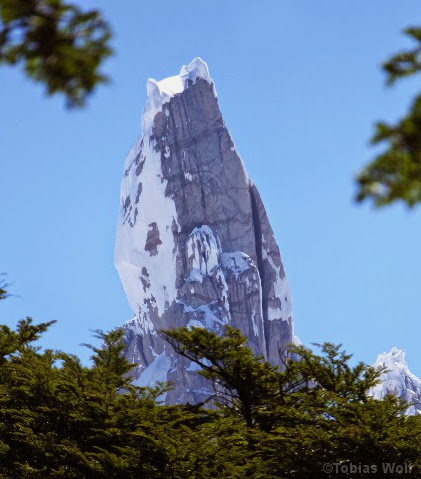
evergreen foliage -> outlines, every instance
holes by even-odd
[[[384,478],[383,464],[389,463],[413,465],[411,477],[421,477],[419,458],[421,450],[421,422],[418,416],[408,417],[403,414],[408,405],[400,399],[390,395],[383,401],[374,400],[369,394],[369,389],[376,384],[382,372],[362,363],[350,366],[351,356],[329,342],[318,346],[322,352],[318,355],[302,346],[290,347],[290,357],[283,370],[254,356],[246,346],[246,339],[236,330],[228,327],[225,338],[206,330],[181,328],[163,332],[176,351],[201,366],[200,373],[217,385],[216,396],[219,418],[230,419],[237,427],[224,438],[242,436],[242,448],[236,465],[245,477],[262,478],[288,478],[365,477]],[[326,473],[323,468],[325,464],[366,465],[377,468],[375,474],[372,469],[368,476],[349,469],[349,473]]]
[[[392,396],[380,401],[370,398],[368,391],[378,380],[379,372],[364,364],[350,365],[350,357],[337,346],[327,343],[319,346],[320,355],[302,347],[291,347],[289,358],[282,369],[254,356],[238,330],[228,327],[223,337],[201,328],[182,328],[162,333],[177,352],[200,365],[200,373],[214,384],[215,394],[206,405],[185,405],[167,406],[160,402],[169,386],[162,384],[153,389],[133,386],[129,376],[133,366],[121,355],[125,347],[123,330],[117,329],[107,333],[95,332],[101,346],[88,345],[92,352],[90,367],[83,365],[77,356],[37,347],[36,342],[52,323],[35,324],[28,318],[19,322],[15,330],[0,325],[0,479],[32,478],[109,479],[242,479],[358,477],[385,477],[381,468],[377,474],[322,472],[325,463],[378,465],[379,469],[383,463],[409,464],[414,466],[410,477],[420,478],[421,418],[402,415],[408,404]]]
[[[421,93],[415,97],[409,111],[400,121],[393,125],[380,121],[376,126],[376,131],[371,141],[374,144],[385,145],[385,149],[358,175],[358,184],[359,188],[357,199],[361,201],[371,198],[376,206],[383,206],[402,199],[408,206],[412,207],[421,201]],[[411,49],[398,53],[382,66],[387,76],[387,82],[390,86],[399,80],[421,72],[421,27],[411,27],[404,32],[415,42],[415,46]]]
[[[83,106],[88,95],[93,92],[96,86],[107,81],[107,77],[98,71],[104,59],[112,53],[109,43],[111,36],[111,31],[108,24],[97,10],[84,11],[80,8],[61,0],[0,0],[0,64],[22,64],[27,76],[44,84],[49,95],[60,93],[65,95],[69,106]]]
[[[4,277],[5,275],[6,277],[5,273],[1,273],[3,274],[0,274],[0,300],[5,299],[8,297],[8,294],[6,289],[8,286]],[[3,279],[2,277],[3,275]]]

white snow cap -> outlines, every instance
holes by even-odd
[[[380,363],[388,363],[386,364],[395,363],[402,363],[406,364],[405,357],[405,350],[398,349],[397,347],[392,347],[391,351],[389,353],[385,352],[381,354],[379,354],[376,361],[376,365]]]
[[[380,378],[381,382],[375,386],[370,391],[371,395],[376,399],[383,399],[386,395],[391,394],[398,396],[413,404],[405,413],[410,415],[421,413],[421,381],[418,377],[411,373],[405,360],[405,351],[397,348],[393,347],[389,353],[385,352],[379,355],[374,366],[377,370],[386,366],[386,372],[384,372]]]
[[[213,86],[213,81],[210,76],[207,63],[199,57],[195,57],[190,64],[182,66],[179,74],[159,81],[152,78],[148,79],[147,84],[147,99],[144,110],[143,117],[143,135],[152,126],[153,120],[157,112],[162,110],[163,104],[168,102],[175,95],[180,94],[199,79],[203,79]],[[214,93],[216,97],[216,90],[213,88]]]

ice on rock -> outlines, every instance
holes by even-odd
[[[237,278],[243,272],[247,270],[254,265],[250,257],[244,253],[237,251],[238,252],[226,253],[221,253],[221,263],[224,269],[231,270],[235,274]]]
[[[273,296],[274,299],[280,299],[280,305],[278,301],[273,301],[274,306],[269,306],[268,319],[273,320],[279,319],[287,322],[292,316],[292,306],[291,293],[288,281],[283,281],[283,271],[281,271],[281,265],[275,265],[274,261],[267,247],[266,241],[264,237],[262,237],[262,252],[263,259],[267,261],[270,266],[275,273],[274,293]]]
[[[191,269],[199,272],[204,275],[211,273],[213,269],[219,265],[219,259],[221,252],[221,247],[219,239],[213,233],[210,227],[204,224],[203,226],[194,228],[187,241],[187,258],[188,264]]]

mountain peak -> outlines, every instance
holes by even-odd
[[[213,87],[213,81],[210,76],[209,69],[207,63],[199,57],[195,57],[188,65],[183,65],[180,70],[179,74],[174,76],[168,77],[159,81],[153,78],[149,78],[146,85],[147,93],[147,99],[144,110],[143,119],[143,131],[145,134],[152,125],[156,113],[162,110],[163,104],[169,102],[172,97],[183,92],[199,79],[207,81]],[[214,95],[216,96],[216,90],[213,88]]]
[[[143,386],[166,380],[175,384],[165,397],[167,404],[204,401],[214,393],[211,384],[196,372],[188,360],[177,355],[158,333],[162,329],[184,326],[201,326],[217,333],[223,333],[227,324],[239,329],[248,339],[248,344],[254,353],[277,365],[282,363],[280,355],[294,339],[291,293],[277,244],[257,187],[251,182],[224,121],[207,64],[197,57],[188,65],[182,67],[179,75],[159,81],[148,80],[148,96],[144,113],[143,133],[127,156],[121,189],[120,208],[116,240],[115,261],[129,301],[136,318],[123,326],[126,332],[126,357],[139,365],[134,370],[135,383]]]
[[[394,346],[389,353],[385,352],[379,355],[374,366],[376,369],[387,368],[380,378],[381,382],[371,389],[371,393],[374,398],[382,400],[387,395],[392,394],[400,397],[412,404],[407,410],[406,415],[421,414],[421,380],[410,371],[405,359],[405,351]]]
[[[398,347],[392,347],[391,351],[387,353],[388,352],[382,352],[384,353],[378,355],[377,359],[376,364],[385,363],[402,363],[406,365],[405,356],[405,350],[397,348]]]

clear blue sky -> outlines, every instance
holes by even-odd
[[[28,314],[40,321],[59,320],[43,341],[48,346],[88,356],[78,344],[90,340],[90,329],[109,329],[133,316],[112,262],[119,200],[119,190],[125,155],[138,136],[147,77],[161,78],[178,73],[180,66],[198,55],[207,61],[215,81],[224,117],[252,178],[260,188],[290,279],[295,307],[296,332],[306,344],[328,340],[341,343],[359,359],[372,363],[378,354],[394,345],[405,348],[412,371],[421,376],[420,328],[421,209],[409,211],[401,205],[379,211],[353,203],[355,173],[375,155],[368,143],[376,119],[394,120],[404,113],[414,92],[419,88],[419,79],[407,81],[392,89],[385,88],[379,64],[394,52],[410,43],[399,33],[405,26],[421,23],[420,1],[375,0],[347,2],[343,0],[186,1],[90,0],[82,3],[102,9],[114,27],[116,54],[104,67],[114,82],[95,93],[85,111],[66,111],[62,99],[45,99],[42,88],[24,78],[18,70],[0,68],[1,113],[0,124],[0,201],[1,207],[0,270],[8,272],[14,297],[1,304],[0,321],[11,325]]]

